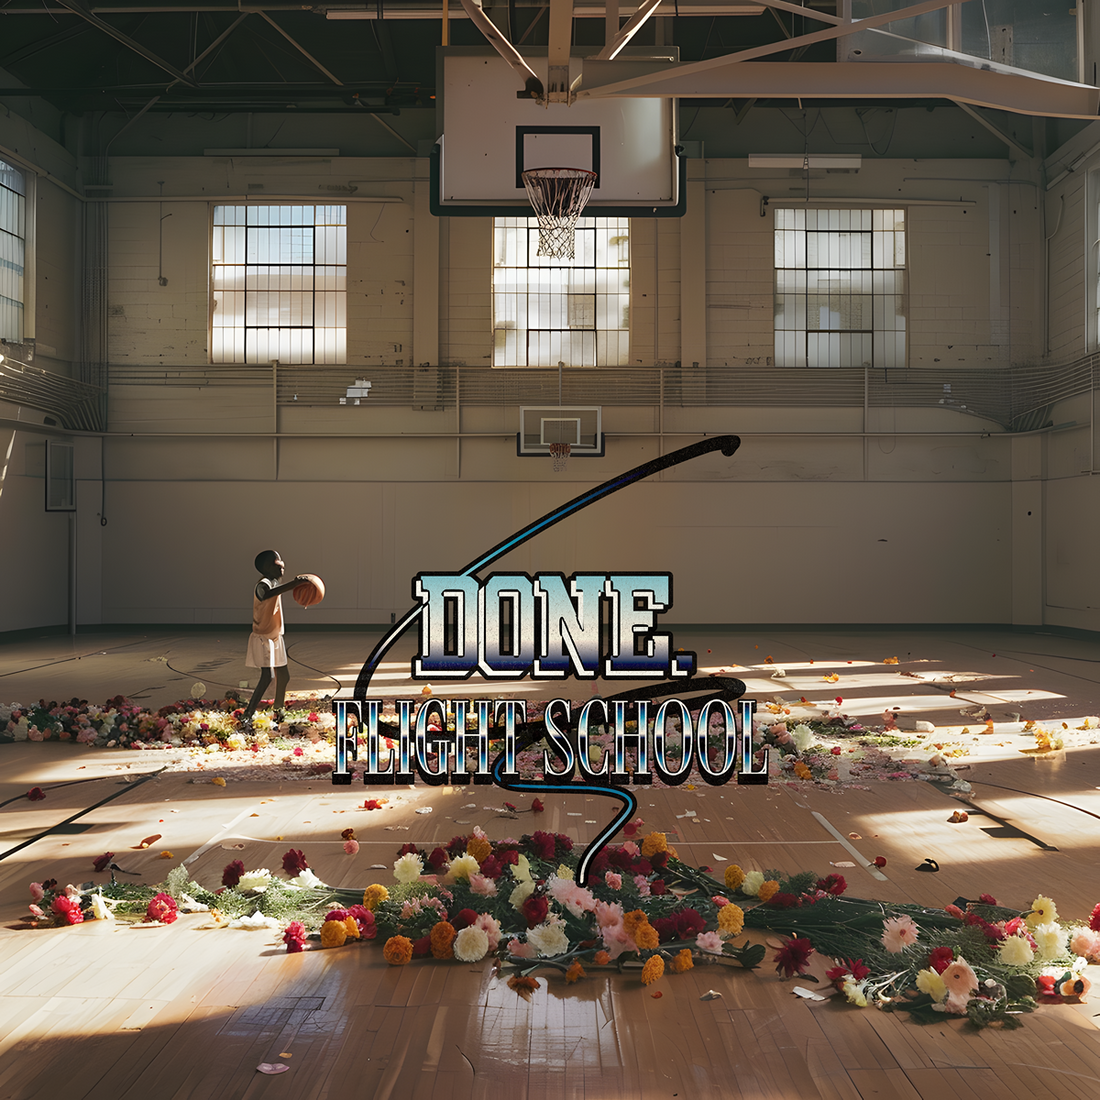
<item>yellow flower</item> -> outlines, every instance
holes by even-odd
[[[668,846],[666,834],[658,832],[654,832],[647,835],[644,839],[641,847],[642,855],[648,859],[659,852],[667,851]]]
[[[917,974],[916,984],[918,989],[932,997],[935,1002],[940,1003],[946,998],[947,988],[940,974],[931,969],[924,969]]]
[[[659,944],[659,935],[656,929],[647,922],[638,927],[634,933],[634,938],[637,945],[640,950],[656,950]]]
[[[731,938],[740,934],[744,925],[744,912],[740,907],[734,904],[727,904],[718,910],[718,929],[723,938]]]
[[[383,959],[391,965],[405,965],[411,960],[413,951],[412,942],[404,936],[393,936],[388,939],[383,949]]]
[[[797,777],[803,780],[808,780],[812,778],[812,773],[809,767],[802,761],[797,761],[794,766],[794,772]]]
[[[849,977],[844,982],[842,988],[847,998],[848,1002],[856,1005],[859,1007],[867,1007],[867,998],[857,983]]]
[[[762,902],[768,902],[779,890],[779,883],[774,880],[767,880],[760,886],[758,895]]]
[[[1040,925],[1057,922],[1058,916],[1054,902],[1046,896],[1040,895],[1033,901],[1030,913],[1025,917],[1028,928],[1033,929]]]
[[[732,864],[725,869],[724,876],[725,886],[730,890],[735,890],[739,889],[745,878],[745,873],[741,867],[735,864]]]
[[[378,884],[372,884],[365,889],[363,897],[363,904],[365,908],[372,911],[375,910],[380,903],[388,899],[389,895],[388,890],[385,886]]]
[[[469,838],[466,849],[467,853],[475,858],[480,865],[491,853],[492,847],[489,840],[475,835]]]
[[[565,976],[567,984],[571,984],[586,976],[585,972],[582,965],[579,960],[574,960],[566,972]]]
[[[682,973],[694,967],[691,949],[684,948],[671,960],[670,969],[675,973]]]
[[[346,928],[348,939],[360,939],[360,933],[358,923],[354,917],[349,916],[343,922]]]
[[[665,967],[663,958],[659,955],[653,955],[646,962],[643,968],[641,978],[643,984],[648,986],[663,976]]]
[[[324,922],[321,931],[321,947],[328,948],[343,946],[347,938],[347,929],[343,921],[332,920]]]

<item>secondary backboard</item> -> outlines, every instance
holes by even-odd
[[[598,406],[522,406],[520,410],[520,430],[517,436],[517,454],[522,457],[551,455],[551,444],[569,443],[573,457],[604,457],[604,437],[602,431],[602,407]]]
[[[595,216],[682,216],[684,164],[677,155],[674,104],[670,98],[621,98],[542,105],[530,98],[516,98],[522,87],[515,73],[494,50],[478,47],[440,47],[436,107],[441,129],[432,157],[432,210],[439,216],[520,216],[530,210],[521,175],[525,169],[544,167],[571,167],[594,171],[598,178],[585,212]],[[532,56],[525,59],[541,77],[546,78],[547,58]],[[571,80],[580,74],[581,58],[571,60]]]

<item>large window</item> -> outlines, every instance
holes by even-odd
[[[215,206],[213,232],[211,358],[213,363],[346,363],[346,269],[347,241],[346,206]]]
[[[26,178],[20,170],[0,159],[0,337],[19,344],[24,340],[24,277],[26,241]]]
[[[906,365],[905,318],[905,214],[903,210],[776,209],[775,214],[775,362],[782,367],[902,367]]]
[[[538,256],[538,222],[535,218],[495,218],[493,290],[494,342],[494,367],[555,367],[561,362],[570,367],[626,366],[629,352],[629,220],[624,218],[581,218],[575,230],[575,257],[571,260]]]

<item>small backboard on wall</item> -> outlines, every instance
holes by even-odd
[[[438,53],[437,108],[440,130],[432,157],[432,211],[439,216],[521,216],[530,209],[521,174],[530,168],[579,168],[595,172],[598,178],[585,210],[592,216],[682,216],[684,164],[676,153],[676,115],[672,98],[608,98],[542,105],[531,98],[516,98],[522,87],[514,72],[493,49],[478,47],[441,47]],[[547,70],[546,56],[525,58],[545,81]],[[571,60],[571,79],[581,74],[581,58]]]
[[[517,439],[517,453],[521,456],[547,456],[551,454],[551,445],[568,443],[572,457],[602,457],[604,453],[604,437],[602,431],[602,406],[520,406],[520,429]]]

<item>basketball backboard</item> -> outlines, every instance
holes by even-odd
[[[596,99],[544,105],[516,94],[523,89],[514,72],[494,50],[480,47],[440,47],[436,107],[441,129],[432,156],[432,212],[439,216],[520,216],[531,211],[521,176],[525,169],[551,167],[581,168],[597,173],[597,182],[585,210],[592,216],[681,216],[684,212],[684,164],[677,155],[674,104],[670,98]],[[547,57],[524,56],[536,73],[546,76]],[[571,59],[570,79],[580,75],[581,58]]]

